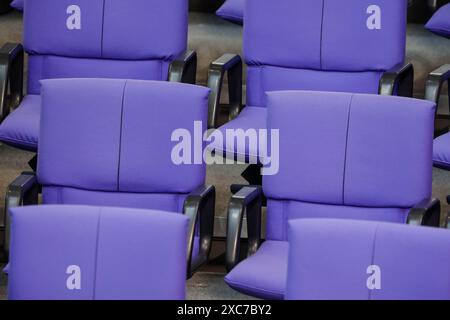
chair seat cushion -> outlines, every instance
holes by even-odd
[[[23,11],[24,7],[24,0],[15,0],[9,5],[12,7],[16,9],[16,10]]]
[[[427,29],[434,33],[445,37],[450,38],[450,4],[447,4],[439,9],[433,16],[426,25]]]
[[[450,133],[441,136],[435,139],[434,144],[433,153],[433,157],[434,165],[441,168],[450,170]]]
[[[37,151],[39,132],[41,101],[41,97],[38,95],[28,95],[23,100],[19,107],[10,114],[3,122],[0,126],[0,141],[18,148],[30,151]]]
[[[228,159],[236,159],[247,162],[252,161],[260,162],[259,149],[266,148],[266,140],[262,141],[258,141],[250,144],[247,138],[244,144],[237,139],[228,141],[226,138],[227,134],[227,130],[233,130],[241,129],[245,131],[251,129],[255,129],[258,136],[259,129],[266,129],[267,125],[267,112],[266,108],[260,107],[255,107],[247,106],[242,111],[237,118],[225,124],[218,129],[223,137],[223,141],[214,140],[206,147],[210,151],[214,150],[216,154],[221,153]]]
[[[286,284],[288,255],[288,242],[280,241],[265,241],[257,253],[238,264],[225,278],[226,283],[234,289],[245,294],[264,299],[279,300],[284,298]]]
[[[244,12],[245,0],[228,0],[217,10],[216,14],[222,18],[236,23],[239,24],[243,24]]]

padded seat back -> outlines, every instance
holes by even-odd
[[[176,129],[191,137],[203,133],[202,125],[196,127],[194,122],[206,123],[209,89],[190,85],[157,81],[118,80],[110,79],[63,79],[63,80],[42,80],[42,107],[41,130],[39,143],[38,180],[44,187],[44,203],[104,205],[149,208],[155,208],[163,210],[180,211],[185,195],[204,184],[206,171],[204,162],[194,163],[194,150],[203,150],[201,145],[190,143],[183,152],[190,152],[192,160],[179,165],[172,156],[175,147],[178,143]],[[171,142],[173,133],[176,141]]]
[[[286,299],[295,300],[450,300],[450,230],[410,226],[396,224],[371,222],[317,219],[304,219],[292,222],[289,229],[290,247]]]
[[[29,94],[39,94],[39,80],[53,78],[72,78],[95,77],[120,78],[151,80],[163,80],[167,78],[168,65],[175,57],[186,49],[187,41],[187,19],[188,15],[187,0],[130,0],[126,1],[116,0],[43,0],[38,2],[26,0],[26,9],[24,13],[24,48],[30,56],[29,67]]]
[[[273,239],[286,239],[287,221],[294,218],[321,217],[348,218],[405,222],[407,210],[425,199],[431,197],[432,181],[432,148],[435,104],[426,101],[396,97],[358,94],[294,91],[268,93],[268,129],[279,129],[280,140],[279,169],[278,175],[264,176],[263,187],[268,200],[268,238]]]
[[[244,31],[244,54],[248,68],[248,106],[265,106],[264,92],[278,90],[309,90],[366,93],[377,93],[381,73],[404,61],[406,42],[406,28],[407,0],[347,0],[343,1],[325,0],[248,0],[246,5]]]
[[[16,300],[124,300],[129,299],[148,300],[185,299],[186,252],[187,226],[188,220],[185,216],[162,212],[126,209],[71,206],[32,206],[12,209],[12,232],[9,274],[9,299]]]

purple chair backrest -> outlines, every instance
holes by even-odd
[[[11,300],[43,299],[74,300],[72,299],[97,300],[135,299],[143,300],[185,299],[187,228],[188,220],[185,216],[145,210],[75,206],[32,206],[12,209],[12,234],[8,293]]]
[[[26,0],[26,9],[24,15],[24,48],[29,54],[28,94],[40,94],[39,80],[53,78],[115,78],[153,80],[166,80],[169,63],[179,54],[185,50],[187,45],[187,19],[188,15],[187,0],[61,0]]]
[[[265,106],[265,92],[279,90],[310,90],[367,93],[377,93],[382,73],[396,65],[404,62],[406,42],[406,19],[407,9],[406,0],[347,0],[343,1],[321,0],[247,0],[246,5],[244,29],[244,48],[245,60],[248,65],[247,104],[253,106]]]
[[[39,183],[43,185],[43,200],[45,204],[75,204],[113,206],[154,209],[181,212],[186,195],[205,183],[205,163],[177,165],[172,158],[173,149],[178,142],[171,142],[173,131],[180,129],[194,137],[194,121],[200,121],[204,124],[207,118],[207,104],[209,89],[190,85],[160,81],[118,80],[112,79],[61,79],[59,80],[42,80],[42,93],[41,138],[39,142],[38,175]],[[193,156],[196,144],[192,143],[190,152]],[[196,131],[204,132],[201,126]]]
[[[286,240],[287,223],[289,219],[321,217],[406,222],[406,214],[410,208],[432,195],[432,148],[435,104],[427,101],[379,95],[293,91],[268,93],[268,129],[279,129],[280,140],[279,149],[279,173],[272,176],[264,176],[263,185],[264,192],[268,199],[267,235],[269,239]]]
[[[302,219],[290,223],[289,232],[289,260],[286,299],[297,300],[450,300],[450,231],[436,228],[428,228],[376,222],[315,219]]]

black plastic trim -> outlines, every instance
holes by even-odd
[[[217,128],[222,88],[225,74],[226,72],[228,76],[229,104],[229,120],[236,118],[242,110],[242,74],[243,66],[241,56],[234,54],[224,54],[223,56],[211,63],[208,74],[208,87],[212,90],[209,99],[209,107],[208,128]]]
[[[257,186],[250,187],[245,187],[239,190],[236,194],[231,197],[228,210],[227,232],[226,255],[226,265],[227,271],[231,271],[239,262],[240,254],[241,256],[240,250],[241,234],[244,214],[247,216],[248,249],[247,253],[247,257],[253,255],[259,248],[261,241],[262,200],[263,196],[262,188]]]
[[[379,95],[395,95],[406,97],[413,97],[414,81],[414,66],[410,63],[405,64],[400,64],[385,72],[380,80],[379,89]]]
[[[188,231],[187,266],[187,278],[191,277],[194,271],[209,260],[211,250],[214,227],[214,219],[216,191],[214,186],[208,186],[204,187],[201,187],[190,194],[185,201],[183,211],[184,213],[190,220]],[[195,260],[192,259],[193,250],[195,237],[199,229],[200,240],[199,253]]]
[[[7,43],[0,50],[0,123],[7,117],[11,109],[16,108],[20,103],[23,97],[23,76],[24,54],[23,48],[21,44]],[[8,98],[8,88],[10,95]]]
[[[178,82],[192,84],[196,84],[197,62],[197,55],[195,51],[190,50],[185,52],[179,56],[170,64],[168,77],[168,81],[174,82]]]

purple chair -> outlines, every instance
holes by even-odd
[[[211,247],[214,218],[215,188],[205,185],[206,168],[204,163],[175,165],[171,156],[175,142],[170,143],[173,132],[178,129],[194,136],[194,121],[200,121],[206,125],[209,89],[185,84],[155,81],[100,79],[57,79],[42,81],[42,112],[37,174],[26,173],[17,178],[8,188],[6,212],[17,206],[37,204],[37,187],[42,186],[42,203],[49,205],[91,205],[158,210],[183,213],[190,218],[188,258],[188,276],[200,265],[207,261]],[[6,235],[4,247],[9,248],[9,215],[5,214]],[[192,144],[192,155],[196,145]]]
[[[132,0],[126,1],[112,0],[108,1],[100,0],[25,0],[26,10],[24,16],[24,46],[28,56],[28,70],[27,93],[23,100],[23,47],[17,44],[6,44],[0,50],[0,131],[0,141],[18,148],[37,152],[39,133],[41,101],[39,81],[43,79],[60,78],[109,78],[151,80],[168,80],[195,83],[196,53],[191,51],[185,52],[187,43],[188,7],[188,0]],[[11,94],[7,96],[9,86]],[[10,109],[14,111],[9,115]]]
[[[286,299],[291,300],[450,300],[450,231],[434,228],[414,227],[388,223],[318,219],[302,219],[290,222],[288,230],[289,242],[289,262],[287,280]]]
[[[10,300],[176,300],[185,299],[186,254],[188,218],[178,214],[148,210],[81,206],[31,206],[11,209],[13,220],[8,294]]]
[[[242,107],[242,60],[238,55],[226,54],[211,64],[208,84],[212,91],[209,106],[209,128],[216,128],[225,134],[226,129],[265,129],[267,114],[265,92],[284,90],[304,90],[367,93],[390,95],[412,96],[414,72],[411,64],[404,64],[405,56],[407,0],[350,0],[345,2],[318,0],[247,0],[245,6],[244,41],[244,54],[247,67],[246,108]],[[261,185],[260,167],[261,157],[259,150],[238,141],[229,141],[225,139],[223,143],[218,142],[211,144],[210,151],[223,154],[228,158],[246,161],[252,164],[243,175],[251,184]],[[230,103],[226,106],[220,106],[222,86],[225,73],[228,73]]]
[[[440,201],[431,199],[432,187],[432,148],[435,105],[431,102],[407,98],[360,94],[334,93],[307,91],[285,91],[268,93],[266,98],[268,103],[268,129],[279,130],[279,171],[276,175],[264,176],[263,187],[245,187],[232,197],[229,205],[226,261],[229,272],[225,281],[233,288],[246,294],[269,299],[280,299],[284,298],[288,257],[287,224],[292,219],[319,218],[355,219],[438,226],[440,218]],[[238,264],[240,255],[240,239],[244,213],[247,218],[248,248],[247,259]],[[261,246],[261,200],[263,193],[267,197],[266,240]]]

